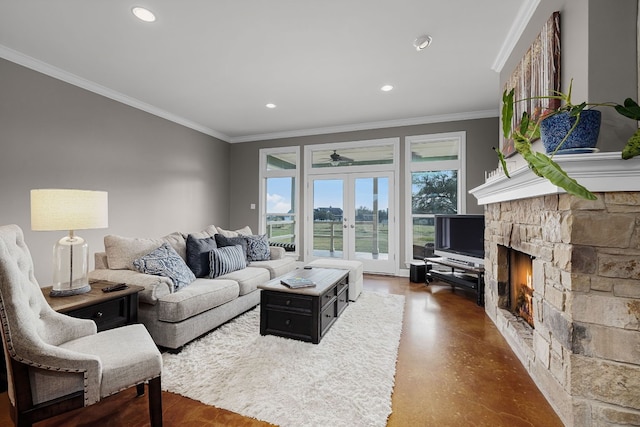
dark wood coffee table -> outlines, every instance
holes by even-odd
[[[348,270],[315,267],[311,269],[298,269],[257,287],[261,289],[261,312],[260,331],[261,335],[275,335],[318,344],[323,337],[348,305]],[[293,289],[281,284],[280,279],[302,277],[311,280],[316,283],[316,287],[309,287]]]

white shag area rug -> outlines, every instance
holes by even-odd
[[[317,345],[274,336],[261,336],[259,332],[259,307],[254,309],[184,347],[179,354],[163,354],[162,386],[164,390],[182,395],[210,405],[285,427],[319,426],[385,426],[391,412],[391,398],[404,309],[404,296],[364,291],[355,303],[351,303]]]

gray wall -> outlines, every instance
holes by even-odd
[[[500,87],[502,87],[546,21],[554,11],[560,11],[561,53],[561,90],[566,92],[573,77],[573,102],[614,102],[621,103],[628,97],[638,100],[637,75],[636,23],[637,15],[637,0],[542,0],[526,29],[510,56],[500,75]],[[600,108],[603,114],[603,121],[597,146],[603,151],[620,151],[637,127],[636,122],[621,116],[611,108]]]
[[[250,204],[259,205],[259,149],[286,146],[300,146],[301,158],[304,154],[304,146],[308,145],[399,137],[401,144],[400,151],[401,155],[399,213],[400,233],[404,232],[405,204],[411,190],[405,188],[404,175],[405,171],[404,158],[405,136],[461,131],[466,131],[467,151],[467,191],[485,182],[483,172],[497,168],[497,158],[491,147],[498,145],[498,117],[492,118],[371,130],[330,134],[246,143],[232,144],[231,149],[230,167],[232,171],[243,171],[235,174],[230,184],[231,188],[230,224],[233,229],[249,224],[254,232],[258,232],[259,218],[259,209],[251,210]],[[476,198],[467,193],[467,212],[472,213],[483,213],[483,209],[477,205]],[[401,267],[405,257],[404,249],[405,241],[401,233],[400,252]],[[304,199],[303,188],[301,188],[300,200],[302,212]],[[498,93],[496,93],[496,112],[498,107]],[[301,237],[305,233],[301,229]],[[305,164],[303,158],[300,163]]]
[[[212,223],[225,226],[229,219],[229,144],[214,138],[4,60],[0,60],[0,224],[17,224],[23,229],[35,263],[36,276],[42,287],[49,285],[52,277],[52,248],[55,241],[64,236],[65,232],[31,232],[30,227],[30,190],[37,188],[73,188],[109,191],[109,229],[79,231],[78,235],[87,238],[92,253],[103,249],[103,237],[107,234],[143,237],[158,237],[176,231],[197,231]]]

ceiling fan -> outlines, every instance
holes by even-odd
[[[354,161],[353,159],[343,156],[342,156],[335,151],[337,150],[333,150],[333,152],[330,156],[330,164],[333,166],[337,166],[341,164],[342,163],[353,163]]]

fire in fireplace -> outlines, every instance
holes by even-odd
[[[509,248],[509,308],[512,313],[526,321],[532,327],[534,327],[533,314],[534,316],[533,307],[532,257],[525,253]]]

